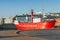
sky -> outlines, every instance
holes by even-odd
[[[33,9],[35,13],[36,12],[41,12],[43,8],[44,10],[44,12],[47,13],[51,12],[52,13],[56,12],[60,12],[60,0],[0,0],[0,17],[11,17],[17,15],[24,14],[25,13],[29,14],[31,9]]]

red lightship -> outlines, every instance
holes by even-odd
[[[47,20],[43,22],[42,20],[39,22],[34,22],[33,18],[34,20],[33,14],[34,16],[33,11],[32,9],[31,11],[31,16],[30,14],[31,18],[31,21],[29,22],[21,22],[15,21],[14,24],[18,30],[24,31],[29,30],[35,30],[46,29],[50,29],[54,28],[55,22],[55,20]]]

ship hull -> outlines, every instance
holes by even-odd
[[[33,23],[29,22],[31,23],[25,22],[20,22],[16,24],[15,22],[14,24],[18,30],[34,30],[47,29],[53,29],[55,25],[55,21],[47,21],[45,22],[41,22]]]

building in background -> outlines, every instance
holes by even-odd
[[[0,25],[4,24],[3,23],[3,18],[0,18]]]
[[[9,17],[11,18],[5,18],[4,20],[4,24],[12,24],[13,22],[13,17]]]

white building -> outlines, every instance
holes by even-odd
[[[0,25],[4,24],[3,23],[3,19],[1,17],[0,19]]]
[[[4,21],[5,24],[12,23],[13,23],[13,17],[11,18],[5,18]]]

